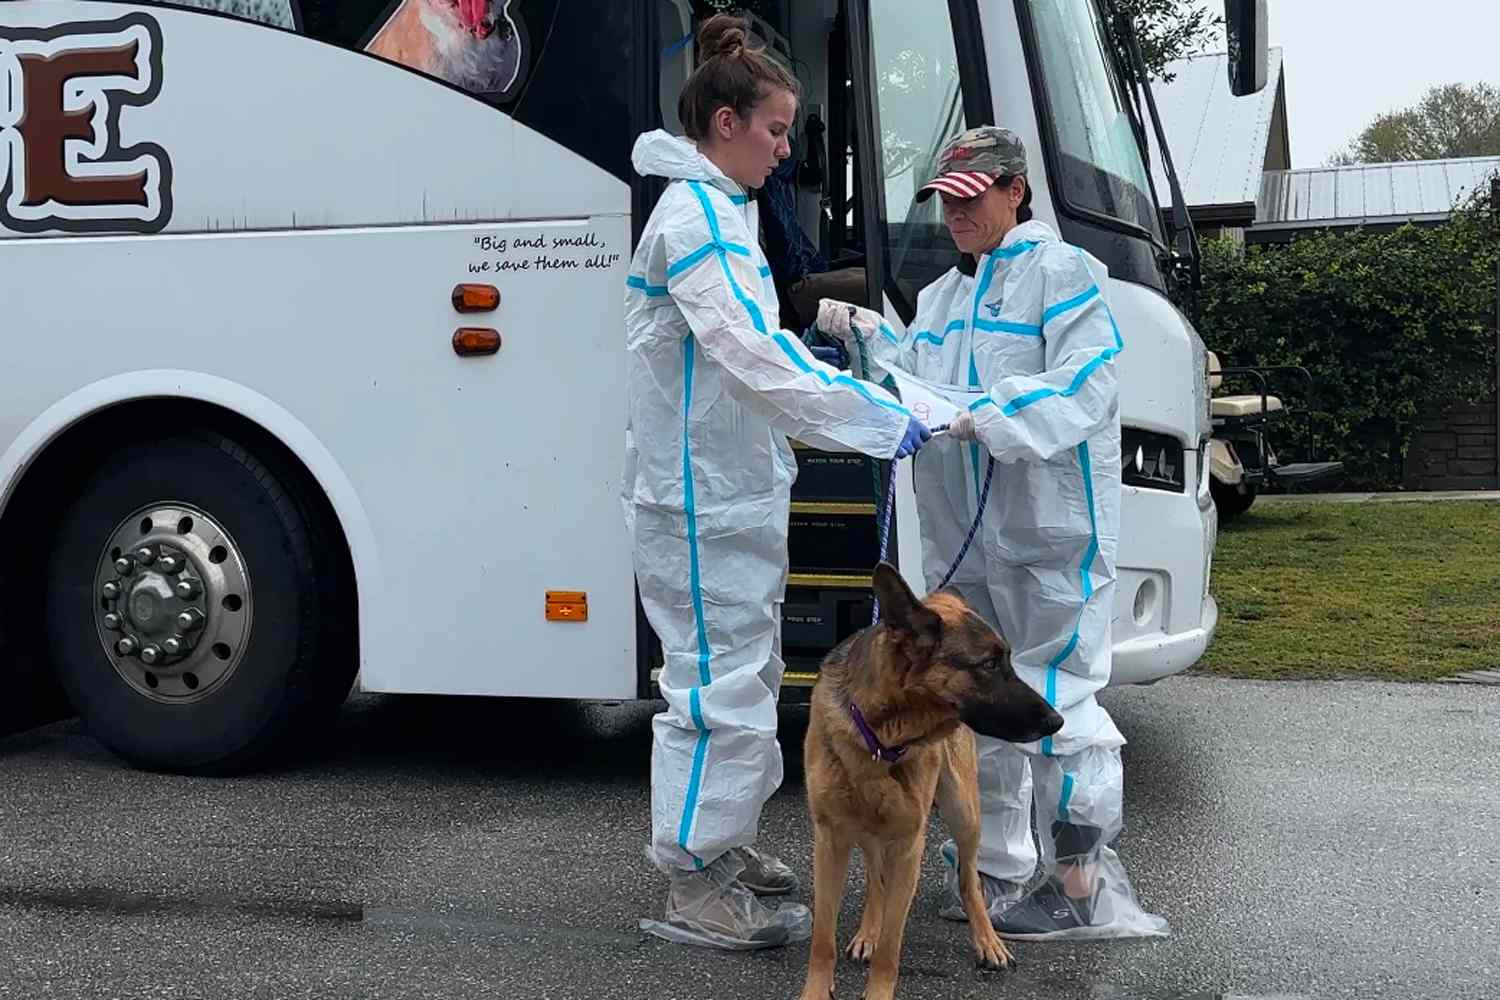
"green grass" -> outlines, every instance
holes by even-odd
[[[1311,678],[1371,678],[1413,681],[1428,680],[1468,670],[1500,668],[1500,505],[1475,502],[1404,503],[1256,504],[1249,512],[1221,527],[1210,586],[1221,610],[1217,634],[1196,672],[1264,679]]]

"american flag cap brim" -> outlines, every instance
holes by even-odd
[[[917,196],[918,200],[925,200],[935,191],[945,193],[957,198],[966,199],[976,197],[993,185],[997,177],[989,173],[970,171],[954,171],[940,175],[922,187]]]

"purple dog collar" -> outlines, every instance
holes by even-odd
[[[851,701],[848,706],[850,715],[857,729],[865,741],[873,759],[896,765],[906,753],[905,746],[885,747],[867,723],[856,704]]]

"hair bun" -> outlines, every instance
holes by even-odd
[[[744,51],[747,41],[747,23],[741,18],[726,14],[719,14],[714,16],[704,23],[698,34],[697,43],[702,60],[719,57],[735,58]]]

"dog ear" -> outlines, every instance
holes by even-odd
[[[905,648],[913,668],[922,669],[928,665],[941,640],[942,632],[942,620],[936,613],[922,605],[895,568],[887,562],[881,562],[875,569],[873,581],[875,594],[880,603],[880,621],[895,633],[898,640]]]

